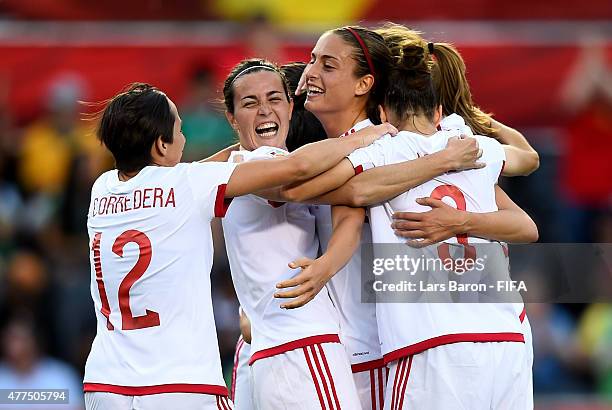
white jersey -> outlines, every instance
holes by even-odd
[[[377,325],[375,303],[361,303],[361,249],[358,248],[346,265],[334,275],[327,285],[329,289],[332,299],[340,314],[341,341],[345,346],[350,357],[353,372],[359,372],[383,366]],[[332,232],[331,207],[327,205],[314,206],[314,211],[317,217],[317,233],[320,241],[322,254],[326,251]],[[370,225],[365,222],[362,230],[361,243],[371,243],[372,239]],[[343,137],[374,124],[367,119],[356,124],[351,130],[346,132]]]
[[[210,223],[214,216],[223,216],[225,187],[236,165],[225,163],[183,163],[172,167],[147,166],[127,182],[119,181],[117,169],[102,174],[93,185],[88,217],[88,230],[90,239],[91,289],[98,324],[97,331],[85,368],[84,387],[85,392],[106,392],[127,395],[141,395],[161,393],[197,393],[228,395],[222,374],[218,344],[212,308],[210,274],[213,258],[213,247]]]
[[[325,287],[310,303],[298,309],[281,309],[280,305],[287,300],[275,298],[277,283],[294,277],[300,271],[287,267],[289,263],[301,257],[316,259],[319,245],[315,230],[315,216],[308,205],[293,203],[274,203],[251,194],[232,199],[226,218],[222,221],[228,257],[235,289],[241,306],[250,320],[252,334],[250,363],[260,359],[312,344],[330,342],[339,342],[339,318]],[[244,160],[271,158],[275,155],[287,153],[277,148],[261,147],[252,152],[240,151],[232,154],[230,161],[237,157]]]
[[[432,347],[455,342],[475,342],[524,341],[515,305],[511,303],[455,303],[451,305],[444,303],[377,303],[377,316],[385,363],[405,356],[415,354]],[[374,243],[404,243],[405,239],[395,235],[391,227],[393,213],[397,211],[424,212],[430,209],[415,203],[416,198],[434,196],[462,210],[479,213],[497,211],[494,186],[503,167],[505,156],[503,149],[496,140],[480,136],[476,136],[483,153],[482,161],[488,165],[481,169],[445,174],[427,182],[378,206],[370,208],[370,219]],[[394,137],[385,136],[368,147],[357,150],[348,157],[355,168],[360,167],[364,169],[407,161],[439,151],[445,147],[449,138],[460,135],[459,130],[440,131],[429,137],[403,131]],[[469,242],[490,242],[480,238],[469,238]],[[457,243],[457,238],[450,238],[447,243]],[[501,246],[499,246],[500,259],[504,258]]]

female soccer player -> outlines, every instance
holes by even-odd
[[[268,201],[253,194],[234,199],[223,222],[224,233],[233,281],[239,301],[250,321],[252,335],[250,360],[255,408],[287,408],[297,406],[305,408],[356,408],[360,407],[348,359],[339,338],[339,317],[325,288],[309,304],[299,309],[281,309],[279,300],[274,298],[275,284],[293,276],[293,270],[286,264],[301,257],[322,261],[337,271],[345,264],[360,239],[351,232],[344,232],[339,241],[318,258],[319,242],[316,232],[315,216],[310,206],[296,203],[283,203]],[[278,67],[264,60],[253,59],[241,62],[232,70],[225,82],[224,91],[227,118],[239,137],[242,150],[234,153],[230,160],[246,162],[259,158],[270,158],[286,155],[286,141],[292,109],[292,103],[283,74]],[[364,210],[339,207],[345,218],[363,218]]]
[[[335,30],[324,34],[319,40],[312,53],[312,59],[305,75],[308,91],[306,106],[322,123],[330,137],[349,134],[368,123],[368,116],[376,121],[379,113],[375,110],[381,96],[371,89],[377,81],[384,83],[388,69],[385,62],[389,57],[382,38],[368,30],[356,27]],[[382,392],[384,388],[384,369],[377,340],[374,306],[360,303],[360,290],[354,278],[359,276],[360,265],[359,254],[356,254],[344,270],[334,276],[330,283],[330,290],[336,297],[336,303],[342,314],[342,332],[352,359],[355,379],[364,408],[376,408],[382,405]],[[365,172],[352,180],[366,180],[366,184],[358,184],[359,190],[341,189],[338,196],[322,195],[318,200],[322,203],[344,203],[355,204],[363,199],[354,196],[356,192],[367,192],[361,197],[368,199],[367,195],[389,195],[384,199],[394,196],[444,172],[463,167],[449,161],[443,151],[426,157]],[[312,298],[334,272],[328,270],[322,275],[310,263],[302,273],[292,280],[279,284],[281,288],[299,285],[296,289],[283,293],[279,297],[298,297],[295,301],[288,303],[289,308],[299,306]],[[332,189],[353,175],[352,167],[345,165],[350,175],[338,181],[331,172],[299,186],[282,188],[281,197],[292,200],[304,200]],[[478,229],[499,231],[497,224],[512,220],[515,225],[519,221],[531,221],[520,209],[513,209],[502,215],[494,215],[495,223],[490,229],[481,221],[477,221]],[[451,140],[448,145],[454,148],[470,141]],[[521,240],[525,232],[513,229],[513,239]],[[330,232],[330,222],[318,232]],[[455,222],[460,215],[453,215],[448,222]],[[368,235],[370,229],[365,229],[363,235]],[[471,160],[472,167],[475,156],[475,151]]]
[[[164,93],[152,86],[138,83],[112,98],[102,113],[97,135],[114,156],[116,169],[102,174],[93,185],[88,220],[91,254],[91,290],[98,322],[97,334],[85,368],[84,386],[87,409],[155,409],[182,408],[227,409],[231,407],[222,375],[210,295],[210,272],[213,254],[210,221],[215,216],[223,216],[226,210],[225,199],[312,177],[334,165],[355,149],[370,143],[381,134],[367,131],[343,140],[317,142],[288,155],[268,161],[251,161],[243,164],[223,163],[180,163],[185,140],[180,128],[181,122],[176,106]]]
[[[446,130],[461,127],[465,134],[488,135],[495,138],[504,145],[506,158],[510,158],[503,170],[502,176],[528,175],[539,167],[539,156],[521,133],[495,120],[483,112],[474,104],[466,74],[466,66],[459,52],[452,44],[428,42],[421,37],[421,33],[401,25],[389,23],[376,31],[384,37],[394,55],[400,54],[402,48],[411,43],[422,47],[431,58],[432,78],[443,112],[444,117],[440,124],[441,129]],[[533,362],[533,353],[531,329],[524,304],[516,304],[517,312],[523,324],[523,330],[527,352],[527,367],[530,379],[528,397],[532,398],[531,370]],[[403,230],[403,221],[396,220],[396,234],[412,239],[414,239],[414,229]],[[534,404],[530,403],[527,407],[532,408]],[[399,213],[395,216],[401,216],[406,214]],[[463,122],[463,118],[467,123],[466,127]]]
[[[514,305],[510,303],[469,304],[425,303],[377,303],[377,316],[385,360],[391,369],[385,407],[389,409],[505,408],[510,409],[524,409],[529,407],[528,387],[530,370],[526,366],[523,330]],[[384,106],[389,120],[403,130],[394,141],[383,139],[373,147],[359,150],[348,156],[353,166],[358,167],[367,163],[377,166],[404,161],[434,152],[443,146],[456,131],[437,131],[437,125],[442,116],[434,88],[426,48],[410,44],[402,47],[397,68],[392,71]],[[456,203],[458,208],[482,213],[496,210],[494,186],[505,162],[511,167],[515,166],[513,158],[507,157],[501,145],[494,140],[480,137],[479,141],[484,150],[485,168],[440,176],[371,210],[373,236],[376,243],[402,243],[390,226],[394,210],[420,212],[426,209],[416,199],[428,195],[441,199],[448,197]],[[451,242],[469,249],[468,243],[487,241],[458,235],[457,241],[447,241],[436,249],[441,258]],[[440,69],[444,70],[443,63],[439,61]],[[503,256],[501,246],[498,251]]]
[[[350,133],[372,124],[368,118],[368,114],[378,121],[378,105],[384,85],[384,80],[374,82],[370,70],[376,68],[383,80],[390,60],[389,52],[381,37],[365,28],[338,29],[323,35],[313,51],[313,57],[320,54],[322,69],[330,73],[324,82],[311,87],[307,97],[306,106],[322,123],[329,137],[337,137],[344,133]],[[386,375],[378,340],[374,305],[362,304],[359,287],[354,278],[360,268],[360,254],[356,252],[345,267],[332,280],[329,289],[341,317],[341,339],[347,347],[363,409],[381,408],[384,394]],[[454,167],[473,166],[477,151],[476,143],[470,146],[469,141],[463,141],[445,152],[405,165],[404,171],[415,180],[415,185]],[[364,235],[362,242],[370,242],[370,229],[361,227],[363,220],[334,218],[337,213],[334,208],[331,213],[328,206],[314,207],[317,217],[317,229],[323,250],[330,244],[338,242],[337,233],[345,231],[356,232],[353,236]],[[330,277],[336,272],[318,260],[303,259],[295,265],[303,268],[305,274],[316,276],[321,272]],[[315,292],[285,305],[293,308],[314,296]],[[292,190],[288,188],[283,194],[291,198]],[[364,41],[368,44],[369,52],[360,45]],[[322,285],[313,287],[313,291],[321,288]],[[461,157],[461,165],[454,160]],[[369,64],[363,52],[368,53]]]

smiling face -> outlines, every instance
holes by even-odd
[[[311,53],[311,59],[305,70],[307,89],[307,98],[305,104],[306,109],[317,115],[330,112],[344,111],[348,107],[355,103],[355,96],[364,96],[368,89],[362,89],[361,79],[355,77],[356,62],[352,56],[353,47],[336,34],[329,32],[321,36]]]
[[[261,146],[270,146],[284,148],[290,122],[293,102],[288,100],[280,75],[276,71],[262,70],[251,73],[247,73],[239,77],[233,82],[234,94],[234,113],[225,113],[228,120],[239,136],[240,143],[246,150],[253,150]]]

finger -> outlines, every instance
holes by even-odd
[[[417,221],[403,220],[397,220],[391,224],[392,229],[411,230],[418,229],[422,226],[422,222]]]
[[[410,240],[406,242],[407,245],[414,248],[422,248],[434,244],[432,243],[435,243],[428,239],[423,239],[425,240]]]
[[[276,292],[274,295],[275,298],[293,298],[298,297],[308,292],[312,292],[312,286],[304,284],[302,284],[302,285],[290,290],[282,292]]]
[[[282,304],[281,303],[281,308],[286,309],[293,309],[301,307],[305,305],[314,298],[312,295],[303,295],[293,301]]]
[[[414,239],[425,238],[426,234],[425,231],[419,230],[394,230],[394,231],[396,235],[401,237]]]
[[[398,132],[397,128],[391,124],[389,123],[385,123],[385,126],[387,131],[386,133],[393,135],[393,136],[397,134]]]
[[[296,269],[300,267],[304,268],[304,267],[308,266],[312,263],[312,259],[304,257],[301,257],[289,263],[288,266],[293,269]]]
[[[423,215],[422,213],[410,212],[395,212],[393,215],[393,219],[400,220],[408,220],[419,221],[423,219]]]
[[[294,287],[300,285],[308,280],[308,276],[299,274],[293,278],[288,280],[277,283],[276,287],[279,289],[289,288],[290,287]]]
[[[476,161],[474,169],[475,168],[476,169],[480,169],[485,167],[486,165],[486,163],[482,162],[477,162]]]
[[[432,208],[438,208],[446,206],[446,204],[442,201],[441,200],[430,197],[425,197],[423,198],[419,198],[415,201],[419,204],[424,206],[428,206]]]
[[[482,157],[483,153],[483,149],[481,148],[478,150],[477,159],[480,159]]]

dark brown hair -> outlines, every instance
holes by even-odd
[[[155,87],[145,83],[133,83],[122,92],[113,97],[102,111],[97,136],[113,155],[117,169],[124,172],[137,172],[151,163],[151,147],[159,136],[165,142],[172,143],[175,118],[171,111],[169,102],[165,94]]]
[[[425,49],[419,45],[409,43],[399,50],[395,66],[391,71],[389,77],[389,84],[385,98],[385,107],[393,111],[402,122],[417,115],[424,115],[433,122],[434,115],[439,103],[433,84],[428,56]]]
[[[234,114],[234,89],[233,85],[236,79],[245,75],[266,70],[276,72],[280,77],[286,97],[290,101],[290,95],[289,90],[285,76],[281,71],[277,65],[264,59],[245,59],[236,65],[231,71],[225,81],[223,89],[224,102],[227,112]]]
[[[421,36],[421,32],[410,29],[402,25],[391,23],[387,23],[375,31],[384,38],[393,56],[397,59],[403,47],[411,44],[421,47],[429,60],[429,64],[431,68],[433,83],[445,116],[456,113],[462,117],[475,134],[484,135],[491,135],[494,131],[491,127],[491,115],[483,112],[473,101],[466,75],[466,66],[459,52],[451,43],[429,43]]]
[[[491,135],[495,132],[491,125],[491,116],[483,112],[479,107],[474,104],[466,74],[466,67],[464,61],[458,51],[452,44],[446,43],[433,43],[433,54],[435,58],[435,63],[432,70],[434,85],[440,97],[444,115],[448,115],[455,113],[463,117],[467,124],[472,130],[474,134],[483,135]]]
[[[343,27],[331,30],[331,33],[338,35],[348,44],[353,47],[352,57],[356,63],[354,74],[358,78],[371,73],[374,77],[374,83],[367,100],[366,109],[366,113],[369,119],[375,123],[380,123],[378,107],[384,101],[384,95],[387,85],[387,78],[390,67],[392,63],[391,54],[383,37],[379,34],[366,28],[358,26],[352,26],[348,27]],[[367,49],[375,73],[372,73],[365,52],[357,38],[353,33],[356,33],[363,42]]]

